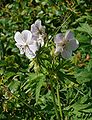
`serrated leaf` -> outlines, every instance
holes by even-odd
[[[82,104],[86,102],[88,99],[88,95],[89,94],[85,95],[81,98],[80,103],[82,103]]]
[[[45,79],[44,75],[41,75],[39,78],[39,80],[36,86],[36,104],[38,101],[39,97],[41,88],[43,85]]]
[[[80,24],[80,28],[79,26],[76,30],[79,30],[77,31],[88,33],[91,37],[92,35],[92,27],[90,26],[88,25],[90,24],[84,23]]]
[[[86,15],[88,16],[83,15],[85,16],[82,16],[79,18],[74,22],[71,24],[73,25],[77,23],[81,22],[85,19],[90,20],[92,20],[92,16]]]
[[[78,83],[82,84],[86,82],[88,82],[92,80],[92,73],[85,70],[86,71],[83,71],[79,73],[78,72],[75,76]]]
[[[75,113],[75,114],[81,111],[87,110],[88,107],[90,112],[90,110],[91,104],[84,104],[74,103],[74,104],[66,107],[63,109],[69,111],[69,109],[73,108],[74,109],[73,113]]]
[[[36,86],[38,85],[39,86],[38,82],[39,84],[39,82],[43,77],[43,75],[39,73],[40,74],[33,73],[29,74],[29,77],[21,87],[22,88],[27,91],[25,92],[28,93],[30,91],[34,91]],[[43,80],[44,80],[45,79],[43,79]],[[40,87],[38,87],[38,88],[39,88]]]
[[[83,110],[91,106],[90,104],[80,104],[76,103],[71,106],[73,107],[75,111],[78,111]]]

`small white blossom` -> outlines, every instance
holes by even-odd
[[[24,52],[26,56],[30,59],[35,57],[36,55],[36,51],[37,51],[39,47],[37,45],[36,41],[33,41],[32,38],[32,33],[28,30],[24,30],[20,33],[21,32],[16,32],[14,38],[16,42],[16,44],[15,45],[19,48],[20,52],[20,54],[24,54]]]
[[[72,52],[76,50],[78,48],[79,44],[78,40],[75,39],[73,33],[69,30],[68,30],[65,35],[64,37],[62,34],[62,33],[57,34],[54,39],[55,45],[56,43],[56,48],[55,53],[61,53],[62,57],[66,59],[70,58],[72,56]]]
[[[31,25],[32,39],[37,41],[38,45],[40,45],[42,47],[44,44],[44,39],[46,36],[45,30],[45,26],[42,26],[41,24],[41,20],[37,19],[39,20],[36,20],[34,24]]]

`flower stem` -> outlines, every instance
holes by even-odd
[[[57,96],[59,108],[61,120],[62,120],[62,116],[63,118],[62,113],[62,112],[60,100],[59,89],[59,83],[57,83]]]
[[[57,120],[60,120],[60,117],[59,117],[57,108],[55,100],[55,96],[53,87],[53,83],[51,79],[51,89],[53,101],[56,114]]]

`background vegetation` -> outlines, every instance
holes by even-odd
[[[56,120],[55,109],[53,102],[51,91],[53,91],[55,95],[55,100],[58,113],[60,119],[60,108],[61,105],[62,119],[60,120],[92,120],[92,47],[91,43],[92,35],[92,5],[91,0],[7,0],[0,0],[0,27],[1,31],[0,42],[0,120]],[[46,26],[46,33],[48,34],[48,38],[49,46],[46,48],[42,48],[44,52],[43,54],[39,55],[37,61],[30,62],[24,55],[20,55],[18,48],[15,46],[14,35],[16,31],[21,31],[25,29],[30,30],[31,26],[37,19],[41,19],[42,24]],[[52,65],[51,54],[53,54],[54,45],[53,42],[53,38],[55,34],[60,32],[64,32],[68,29],[73,31],[77,40],[78,40],[80,44],[78,48],[73,56],[70,60],[60,60],[58,57],[56,60],[56,64]],[[56,80],[56,79],[58,79],[58,84]],[[60,101],[60,106],[59,105],[59,99]],[[60,100],[58,97],[59,94]]]

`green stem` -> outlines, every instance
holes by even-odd
[[[62,112],[60,100],[59,89],[59,83],[57,83],[57,96],[59,108],[61,120],[62,120],[62,116],[63,118],[62,113]]]
[[[60,120],[60,117],[59,117],[57,108],[55,100],[55,96],[53,87],[53,83],[51,79],[51,89],[53,101],[56,114],[57,120]]]

